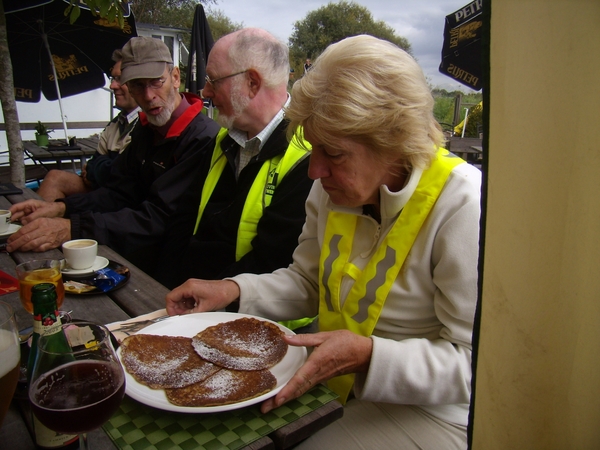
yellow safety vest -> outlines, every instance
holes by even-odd
[[[350,261],[351,254],[358,216],[334,211],[329,211],[320,259],[319,286],[320,295],[319,314],[319,326],[321,331],[328,331],[346,329],[363,336],[371,336],[388,295],[423,224],[437,200],[451,171],[465,161],[440,147],[430,167],[424,171],[415,191],[402,210],[398,218],[365,267],[361,270]],[[328,386],[340,396],[340,400],[345,404],[354,382],[354,374],[348,374],[328,380]],[[350,276],[355,282],[341,308],[340,293],[342,281],[345,276]]]
[[[257,232],[257,225],[263,214],[264,209],[270,205],[274,192],[284,176],[308,155],[308,151],[302,146],[294,138],[285,152],[265,161],[255,179],[248,193],[240,219],[237,236],[236,247],[236,261],[238,261],[252,249],[251,243]],[[194,231],[196,233],[206,206],[216,186],[227,163],[227,159],[221,148],[221,143],[229,130],[222,128],[217,136],[216,142],[211,161],[211,166],[203,186],[199,210]],[[306,143],[307,148],[311,147]]]
[[[265,161],[255,179],[248,193],[240,219],[236,243],[236,262],[253,249],[251,243],[257,233],[257,225],[263,214],[264,209],[270,205],[274,192],[285,175],[307,156],[310,146],[307,142],[301,145],[294,136],[285,152]],[[216,142],[211,161],[211,166],[203,187],[199,209],[194,232],[196,234],[205,208],[227,163],[227,159],[222,151],[221,144],[227,133],[228,129],[221,129],[216,138]],[[282,321],[281,323],[291,329],[295,329],[313,322],[314,318],[305,318],[291,321]]]

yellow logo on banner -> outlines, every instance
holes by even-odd
[[[56,70],[59,80],[63,80],[68,78],[74,76],[89,72],[88,67],[85,65],[80,64],[76,56],[74,55],[70,55],[66,58],[61,57],[53,54],[52,57]],[[48,77],[49,81],[54,81],[54,77],[51,73]]]
[[[94,21],[94,24],[104,27],[109,28],[121,29],[121,28],[117,20],[110,22],[105,18],[100,18]],[[133,29],[130,23],[129,23],[125,17],[124,21],[124,25],[122,30],[124,34],[132,34]]]

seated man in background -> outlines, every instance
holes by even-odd
[[[131,140],[130,134],[138,120],[138,113],[140,109],[135,100],[130,94],[126,84],[120,84],[122,52],[120,49],[113,51],[112,58],[115,63],[111,69],[110,88],[113,92],[115,100],[115,107],[121,111],[101,133],[99,137],[98,150],[82,169],[80,176],[75,173],[62,170],[52,170],[46,175],[37,192],[44,200],[51,202],[59,198],[63,198],[78,193],[85,193],[104,185],[110,173],[110,168],[114,159],[124,150]]]
[[[288,122],[284,117],[284,107],[289,101],[287,86],[289,75],[288,47],[266,31],[254,28],[248,28],[226,35],[217,41],[210,52],[206,69],[207,75],[202,97],[211,99],[218,110],[218,121],[224,128],[219,133],[212,158],[206,158],[197,178],[197,185],[191,189],[170,224],[161,257],[152,275],[170,289],[190,278],[218,279],[243,273],[263,273],[289,265],[305,220],[305,202],[312,184],[308,174],[308,151],[295,139],[289,144],[286,135]]]
[[[145,37],[133,37],[123,48],[121,83],[127,83],[129,91],[141,108],[140,123],[133,131],[131,143],[112,165],[110,178],[105,186],[85,194],[75,194],[55,202],[30,200],[11,206],[13,220],[20,220],[25,225],[8,239],[7,251],[44,251],[55,248],[70,239],[90,238],[109,246],[143,270],[147,270],[157,256],[156,248],[166,233],[168,219],[178,208],[183,194],[188,192],[205,157],[210,157],[219,127],[213,120],[202,114],[203,102],[197,95],[186,93],[180,94],[180,69],[174,66],[168,47],[161,40]]]

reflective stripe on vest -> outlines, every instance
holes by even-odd
[[[320,259],[319,286],[320,291],[319,322],[320,331],[328,331],[346,329],[363,336],[371,336],[388,295],[423,224],[438,198],[451,171],[464,161],[444,149],[438,149],[435,159],[429,168],[424,171],[415,191],[402,210],[398,218],[362,271],[349,260],[351,254],[358,216],[334,211],[329,212]],[[328,381],[328,386],[340,396],[340,402],[345,403],[354,382],[354,373],[333,378]],[[340,291],[344,276],[349,276],[355,281],[342,307],[340,300]]]
[[[257,232],[257,225],[263,214],[264,209],[270,205],[274,193],[277,187],[286,174],[291,170],[308,155],[308,151],[294,138],[284,153],[265,161],[258,173],[248,193],[240,219],[237,236],[236,247],[236,262],[252,249],[251,243]],[[196,234],[205,208],[227,163],[227,159],[221,148],[221,143],[227,134],[227,129],[221,129],[217,137],[211,161],[211,166],[203,187],[199,209],[194,232]],[[307,142],[305,147],[310,148]]]

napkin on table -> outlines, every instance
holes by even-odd
[[[148,320],[156,319],[167,315],[166,309],[162,309],[143,315],[122,321],[114,322],[106,325],[118,341],[120,343],[128,336],[136,333],[129,333],[121,331],[117,331],[122,325],[126,324],[130,324],[143,321]],[[150,323],[147,325],[151,325]]]

